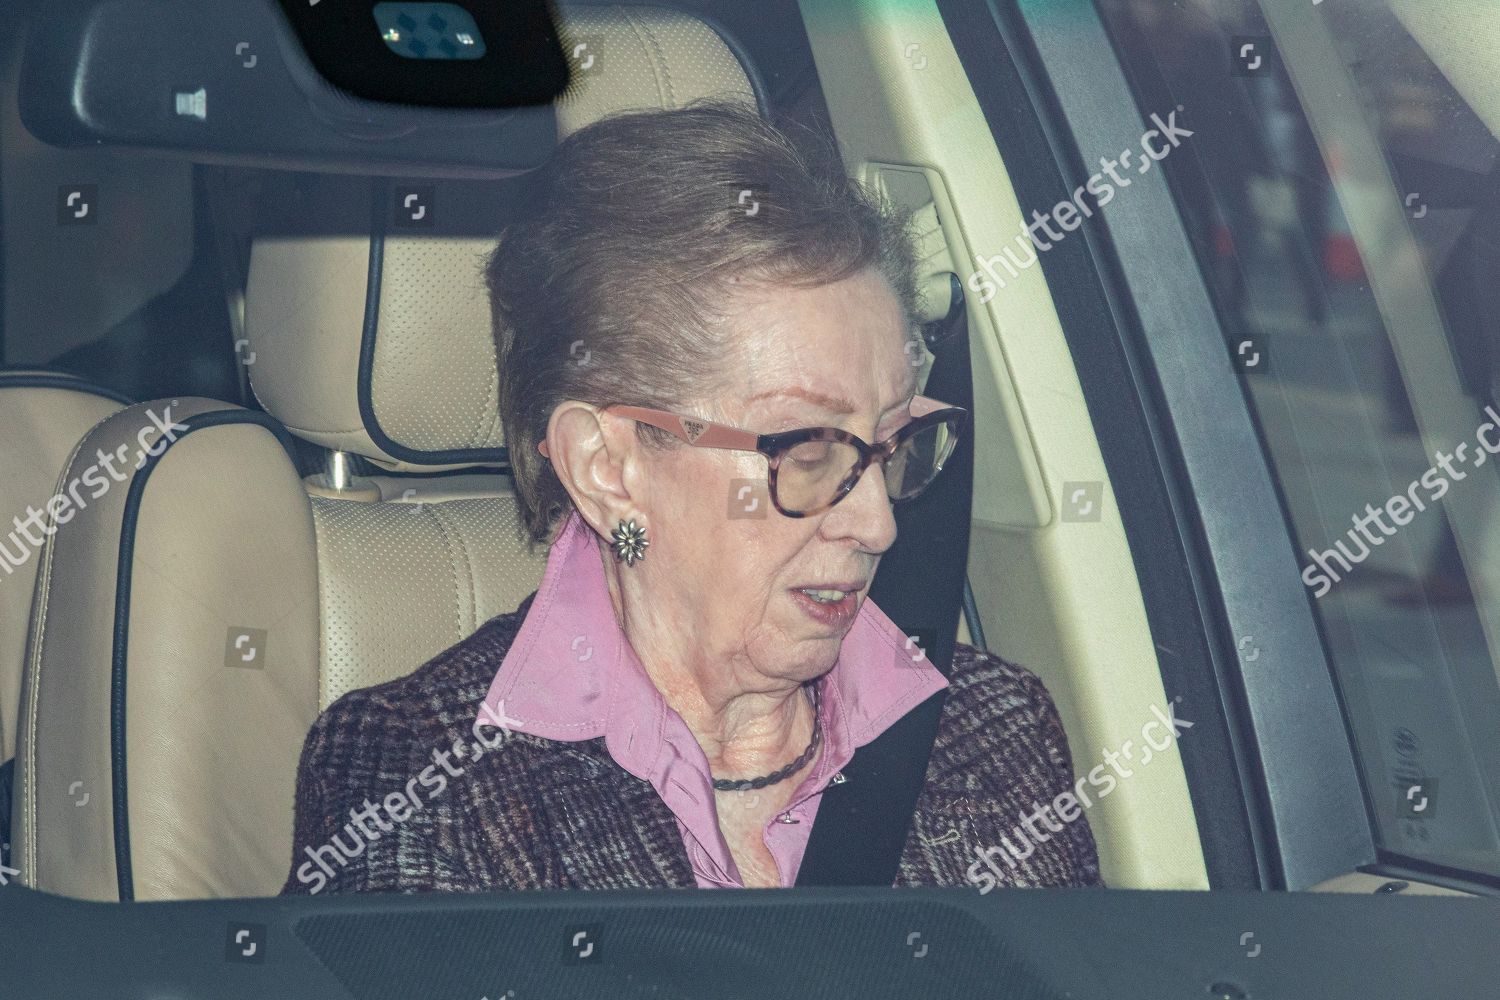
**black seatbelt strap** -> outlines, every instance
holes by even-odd
[[[842,772],[847,780],[824,790],[797,881],[798,886],[891,886],[895,880],[945,700],[944,689],[914,708],[855,754]],[[917,636],[930,660],[945,676],[949,675],[966,579],[972,494],[974,425],[972,419],[940,475],[923,495],[895,508],[898,540],[883,557],[868,597],[910,636]],[[954,310],[923,332],[935,357],[923,395],[972,411],[971,365],[962,290],[954,277]]]

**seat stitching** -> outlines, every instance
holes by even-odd
[[[37,786],[36,764],[37,718],[39,714],[40,687],[39,676],[42,643],[49,606],[51,573],[54,559],[55,531],[44,543],[37,585],[33,592],[34,606],[28,643],[31,647],[23,676],[33,682],[22,686],[29,689],[27,712],[30,724],[27,728],[28,794],[22,806],[27,834],[27,872],[34,888],[38,888],[37,865],[36,811],[31,802]],[[122,408],[105,416],[79,438],[58,476],[54,496],[62,493],[68,475],[84,444],[97,429],[126,408]]]
[[[637,35],[639,39],[649,45],[658,58],[654,61],[649,59],[658,88],[658,101],[665,107],[675,107],[676,103],[671,91],[669,75],[659,46],[647,27],[632,11],[624,10],[624,15],[627,22]],[[663,79],[665,75],[665,86]]]
[[[474,569],[474,562],[470,555],[470,544],[469,539],[459,527],[455,529],[459,544],[459,552],[464,562],[464,568],[469,582],[470,608],[470,618],[466,630],[466,634],[477,629],[479,624],[479,614],[477,590],[477,581]],[[483,502],[478,506],[483,507]]]
[[[490,365],[491,371],[483,399],[480,404],[478,419],[473,432],[476,436],[475,445],[482,447],[487,446],[495,424],[499,418],[498,406],[493,408],[488,405],[491,393],[498,393],[498,359]]]
[[[319,604],[318,615],[318,636],[314,690],[314,703],[317,713],[321,713],[328,704],[325,700],[327,674],[325,668],[326,651],[327,647],[326,634],[327,604],[324,593],[324,572],[322,559],[324,527],[320,515],[319,500],[326,499],[307,494],[308,510],[313,529],[315,584]],[[321,511],[326,517],[332,511]]]
[[[446,525],[434,504],[429,512],[440,532],[449,551],[450,563],[450,569],[453,573],[455,622],[457,627],[457,639],[462,639],[468,634],[464,629],[460,608],[462,591],[458,573],[457,560],[454,555],[454,542]]]
[[[656,52],[666,84],[667,96],[671,105],[675,107],[678,103],[675,97],[675,93],[671,79],[670,66],[659,43],[656,33],[652,30],[649,24],[642,18],[642,27]]]
[[[497,434],[500,430],[501,416],[498,405],[492,410],[488,426],[486,429],[484,441],[489,442],[496,439]],[[498,368],[497,367],[492,382],[496,390],[498,400]],[[502,433],[500,438],[501,446],[505,444]]]
[[[348,429],[332,429],[296,426],[288,423],[283,423],[287,430],[294,432],[299,436],[305,437],[316,434],[329,435],[367,434],[367,428],[362,424],[356,427]],[[273,411],[266,411],[274,415]]]
[[[490,372],[483,398],[480,402],[473,429],[471,433],[476,435],[476,443],[487,440],[489,432],[499,415],[498,407],[490,408],[488,404],[492,392],[497,392],[498,377],[498,357],[494,341],[492,337],[489,341],[489,354],[491,358]],[[484,438],[478,438],[479,434],[485,434]],[[483,272],[481,262],[481,278]]]
[[[661,71],[666,83],[667,99],[674,108],[678,103],[675,97],[675,93],[671,79],[670,66],[659,43],[657,36],[646,21],[641,19],[642,28],[655,51],[661,67]]]

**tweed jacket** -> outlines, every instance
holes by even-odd
[[[487,891],[511,889],[692,888],[697,883],[673,814],[652,786],[616,764],[601,738],[572,743],[508,731],[493,750],[473,746],[471,729],[479,707],[536,594],[511,613],[498,616],[406,677],[346,694],[321,714],[306,739],[297,776],[293,857],[283,894],[325,891]],[[976,860],[1002,886],[1101,885],[1096,849],[1086,818],[1080,816],[1056,833],[985,867],[977,851],[1019,841],[1015,828],[1024,816],[1073,786],[1074,778],[1059,715],[1041,682],[1030,671],[961,643],[956,647],[944,713],[900,862],[896,886],[971,886]],[[374,836],[356,837],[350,814],[403,791],[422,807],[384,813],[394,819],[362,827]],[[434,749],[454,754],[445,769],[434,766]]]

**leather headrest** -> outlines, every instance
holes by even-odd
[[[498,413],[496,361],[490,307],[481,269],[506,215],[503,182],[448,181],[403,183],[382,179],[323,178],[331,188],[328,204],[341,202],[361,224],[257,238],[252,248],[245,307],[250,381],[261,404],[296,435],[324,446],[362,455],[391,470],[424,470],[502,463],[505,459]],[[574,68],[575,84],[556,106],[560,138],[614,111],[644,108],[676,108],[702,97],[741,98],[765,111],[764,87],[734,42],[701,17],[656,7],[564,5],[557,8],[560,31]],[[412,216],[426,206],[432,213],[430,227],[395,227],[395,213],[413,192]],[[310,212],[326,202],[311,200]]]

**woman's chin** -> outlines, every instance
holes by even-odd
[[[821,649],[807,648],[816,644],[807,643],[797,650],[798,655],[786,662],[777,675],[785,679],[805,683],[818,679],[828,673],[838,660],[838,646],[833,646],[828,652]]]

